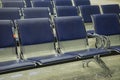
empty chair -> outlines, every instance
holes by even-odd
[[[49,7],[51,14],[53,14],[53,8],[52,4],[50,0],[32,0],[31,3],[32,1],[32,6],[35,7]]]
[[[98,5],[82,5],[84,6],[79,6],[79,9],[80,11],[85,24],[86,29],[88,33],[89,34],[93,34],[94,33],[94,29],[92,21],[91,15],[96,14],[100,14],[100,10]]]
[[[20,60],[22,59],[17,50],[17,47],[15,39],[14,40],[12,29],[13,25],[11,21],[9,20],[0,20],[0,73],[10,72],[11,71],[15,71],[19,70],[24,69],[35,67],[35,65],[33,62],[25,61]]]
[[[75,17],[59,17],[55,18],[55,26],[57,34],[58,43],[59,49],[62,54],[64,53],[65,54],[71,54],[73,56],[77,55],[76,56],[76,57],[79,56],[81,60],[82,59],[92,57],[94,56],[95,61],[99,63],[98,64],[102,67],[105,67],[103,68],[105,72],[109,77],[111,74],[109,69],[97,55],[103,55],[108,54],[109,51],[108,51],[104,49],[88,48],[89,47],[88,44],[87,36],[83,22],[81,17],[77,16],[73,16]],[[106,73],[107,72],[109,73]]]
[[[76,7],[70,6],[57,6],[56,9],[56,13],[57,17],[66,16],[78,16],[78,12]]]
[[[19,8],[0,8],[0,13],[1,17],[0,15],[0,20],[9,20],[20,19],[20,17]]]
[[[37,7],[35,8],[24,8],[23,10],[24,18],[50,18],[49,12],[50,13],[48,8],[46,7]]]
[[[101,6],[103,13],[114,13],[118,15],[120,17],[119,13],[120,15],[120,8],[118,4],[109,4],[107,5],[101,5]]]
[[[62,53],[67,53],[71,52],[72,53],[73,51],[73,55],[75,53],[80,54],[80,56],[88,54],[86,55],[90,56],[89,55],[99,54],[100,53],[96,53],[100,51],[99,50],[100,49],[95,49],[92,51],[96,50],[94,51],[98,50],[99,51],[96,52],[93,52],[95,54],[90,54],[92,53],[90,49],[88,50],[87,51],[88,47],[87,36],[83,22],[81,17],[77,16],[73,16],[69,17],[61,17],[55,18],[55,26],[57,34],[57,38],[59,42],[59,45],[58,45],[60,48]],[[84,51],[88,53],[84,53],[83,49],[84,50],[86,50]],[[90,51],[91,53],[88,52]]]
[[[93,18],[94,25],[95,29],[95,33],[105,37],[106,41],[106,45],[104,45],[108,48],[111,48],[116,51],[120,52],[120,25],[118,17],[116,14],[105,14],[101,15],[94,15],[92,16]]]
[[[72,4],[71,0],[53,0],[54,4],[54,6],[72,6]]]
[[[90,3],[91,5],[90,0],[73,0],[75,6],[88,5],[90,5]]]
[[[58,55],[57,51],[55,49],[54,41],[54,37],[52,32],[52,28],[50,26],[50,22],[48,18],[35,18],[37,19],[33,18],[35,19],[30,19],[18,20],[16,21],[18,26],[19,31],[19,35],[21,43],[21,47],[22,53],[25,55],[23,56],[29,60],[36,61],[41,65],[45,65],[62,62],[67,60],[76,59],[76,58],[69,55]]]
[[[11,7],[24,8],[25,6],[24,1],[20,0],[21,1],[5,1],[3,0],[2,3],[2,7]]]

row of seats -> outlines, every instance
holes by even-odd
[[[26,7],[24,0],[1,0],[2,7],[13,7],[22,8]]]
[[[71,0],[54,0],[52,4],[51,0],[31,0],[32,6],[33,7],[49,7],[52,14],[54,13],[54,9],[53,6],[56,6],[54,7],[59,6],[72,6]],[[20,1],[16,0],[2,0],[2,3],[3,7],[12,7],[25,8],[24,1],[25,0],[18,0]],[[103,10],[105,13],[112,12],[117,12],[118,14],[118,10],[115,9],[119,9],[119,13],[120,12],[119,5],[115,5],[114,7],[111,5],[104,5],[106,6],[103,5],[105,9],[105,11]],[[75,7],[79,6],[84,5],[90,5],[90,4],[89,0],[75,0],[73,1],[77,6]],[[29,3],[29,0],[27,0],[25,1]],[[108,11],[106,11],[107,8]]]
[[[55,13],[57,14],[54,16],[58,17],[67,16],[77,16],[81,15],[85,24],[86,30],[87,28],[88,35],[90,35],[94,33],[94,31],[92,21],[91,15],[96,14],[101,14],[100,9],[98,5],[85,5],[81,6],[77,6],[79,7],[77,8],[73,6],[56,6]],[[22,11],[20,9],[16,8],[1,8],[0,11],[1,13],[0,14],[4,16],[1,16],[0,19],[11,19],[9,20],[20,19],[22,14],[23,16],[23,18],[51,18],[51,15],[49,9],[46,7],[39,7],[34,8],[23,8]],[[120,12],[119,5],[117,4],[112,4],[110,5],[101,5],[102,10],[104,14],[107,13],[114,13],[118,15],[119,17]]]
[[[3,0],[1,1],[4,8],[5,7],[20,7],[21,8],[26,7],[37,6],[41,7],[39,6],[44,7],[42,6],[46,7],[46,6],[50,7],[51,6],[52,7],[54,3],[54,6],[69,6],[76,5],[74,6],[86,5],[90,5],[90,0],[73,0],[73,2],[72,4],[72,0]],[[38,5],[38,4],[42,4],[43,5]]]
[[[53,32],[49,18],[38,18],[30,19],[16,20],[15,22],[18,29],[18,33],[20,42],[19,44],[20,50],[20,54],[18,51],[16,43],[15,36],[13,36],[12,29],[13,23],[9,20],[0,20],[1,31],[0,32],[0,50],[1,56],[0,61],[0,73],[8,72],[13,71],[34,68],[38,66],[42,66],[51,65],[63,62],[72,61],[80,59],[84,59],[96,56],[97,55],[104,55],[108,54],[112,51],[116,51],[120,53],[120,25],[117,14],[104,14],[102,15],[98,14],[92,16],[93,18],[94,25],[95,29],[95,33],[103,38],[106,43],[105,48],[107,44],[111,44],[106,48],[108,49],[100,48],[88,48],[89,45],[86,31],[81,17],[80,16],[62,17],[58,17],[54,18],[54,20],[56,35],[53,34]],[[57,44],[55,44],[55,39],[57,39]],[[114,41],[113,38],[115,39],[115,43]]]
[[[56,11],[57,17],[66,16],[75,16],[79,15],[79,12],[81,12],[81,14],[84,20],[84,22],[91,22],[90,15],[95,14],[100,14],[100,12],[101,14],[100,9],[98,5],[81,5],[83,6],[78,6],[79,10],[77,10],[77,7],[69,6],[58,6],[56,7]],[[118,17],[120,13],[120,9],[118,4],[111,4],[109,5],[101,5],[102,11],[104,14],[107,13],[114,13],[118,15]]]
[[[21,9],[17,8],[2,8],[0,9],[1,15],[3,15],[0,19],[8,19],[12,20],[17,19],[20,19],[20,14],[23,14],[24,16],[24,18],[40,18],[47,17],[51,16],[49,14],[50,12],[48,8],[46,7],[39,7],[34,8],[23,8],[22,11],[19,10]],[[56,15],[57,17],[68,16],[79,16],[79,12],[81,12],[82,18],[83,16],[84,22],[88,23],[86,22],[92,22],[91,17],[89,17],[93,14],[99,14],[101,13],[98,5],[85,5],[83,6],[78,6],[79,10],[75,7],[71,6],[57,6],[56,9]],[[116,13],[119,17],[120,11],[119,6],[118,4],[114,4],[112,5],[101,5],[101,6],[103,13]],[[15,16],[13,15],[17,15],[17,18]],[[23,12],[21,13],[18,12]]]
[[[41,18],[45,16],[46,18],[46,16],[49,17],[49,13],[50,13],[49,9],[47,7],[41,8],[43,7],[38,8],[39,7],[35,8],[23,8],[23,11],[19,11],[19,9],[17,8],[2,8],[0,9],[1,15],[3,15],[1,19],[10,19],[12,20],[16,19],[20,19],[20,14],[24,14],[24,18]],[[57,17],[66,16],[78,16],[80,11],[82,16],[84,20],[84,22],[88,23],[86,22],[92,22],[91,17],[89,17],[93,14],[99,14],[101,13],[99,7],[100,6],[94,5],[89,6],[91,5],[83,5],[85,6],[81,6],[77,7],[80,9],[78,11],[77,8],[72,6],[57,6],[56,9],[56,15]],[[103,13],[115,13],[119,16],[120,11],[119,6],[118,4],[114,4],[112,5],[101,5],[101,6]],[[18,18],[14,18],[15,13],[17,16],[18,14]],[[18,13],[21,12],[23,13]],[[12,18],[13,16],[13,19]]]
[[[95,5],[85,5],[81,6],[77,6],[79,7],[77,8],[73,6],[56,6],[55,13],[56,13],[55,15],[56,17],[69,16],[77,16],[81,15],[85,24],[87,31],[89,35],[93,34],[94,32],[92,21],[91,15],[96,14],[101,14],[99,6]],[[20,9],[16,8],[1,8],[0,10],[1,14],[0,12],[1,17],[0,19],[9,19],[13,20],[16,19],[20,19],[22,14],[23,18],[51,18],[51,15],[49,9],[46,7],[42,8],[44,7],[37,7],[35,8],[23,8],[22,11]],[[114,13],[118,15],[119,17],[120,12],[119,5],[117,4],[113,4],[109,5],[101,5],[101,6],[103,13]]]
[[[94,32],[94,30],[92,20],[91,15],[95,14],[99,14],[104,13],[102,14],[114,13],[118,15],[120,19],[120,14],[119,16],[120,12],[120,9],[118,4],[112,4],[108,5],[101,5],[102,11],[101,13],[100,9],[98,5],[86,5],[78,6],[78,8],[71,6],[57,6],[56,9],[56,15],[57,17],[68,16],[78,16],[78,15],[82,16],[83,20],[85,24],[85,26],[87,30],[88,35],[91,36]]]
[[[21,19],[23,14],[23,18],[50,18],[50,14],[49,9],[50,8],[44,7],[40,8],[23,8],[22,11],[18,8],[0,8],[0,15],[3,15],[1,16],[0,16],[0,20],[10,20]]]

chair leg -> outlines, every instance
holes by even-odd
[[[110,70],[101,58],[97,55],[98,56],[94,56],[94,59],[97,64],[103,69],[104,73],[104,77],[112,77],[111,72]]]
[[[89,63],[93,61],[94,60],[85,60],[83,61],[82,62],[82,66],[83,68],[88,67],[89,67]]]

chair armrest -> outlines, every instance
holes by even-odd
[[[94,34],[93,33],[93,37],[97,38],[96,39],[95,47],[98,48],[104,48],[105,43],[104,43],[105,41],[104,37],[102,35]]]
[[[104,48],[106,49],[110,48],[111,43],[108,36],[103,36],[104,40]]]

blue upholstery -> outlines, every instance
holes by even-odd
[[[22,1],[24,0],[1,0],[1,2],[8,1],[8,2],[15,1],[19,1],[17,2]]]
[[[35,67],[35,63],[28,61],[20,61],[18,62],[14,60],[12,61],[0,62],[0,74],[3,73],[7,73],[8,72],[21,70],[25,69],[34,68]]]
[[[36,18],[32,19],[27,19],[21,20],[17,20],[17,22],[19,29],[21,41],[22,45],[27,45],[38,44],[50,42],[53,42],[53,38],[54,40],[52,32],[50,25],[49,19],[47,18],[40,18],[42,19],[38,18],[34,19]]]
[[[86,33],[83,23],[81,17],[77,16],[75,17],[61,17],[55,18],[55,26],[57,33],[58,40],[59,42],[63,41],[67,40],[65,41],[74,40],[81,39],[88,39],[85,37],[87,36]],[[67,52],[64,54],[68,55],[68,54],[74,57],[75,55],[76,57],[79,56],[82,58],[86,57],[84,58],[91,57],[97,55],[109,54],[107,53],[110,52],[104,49],[101,49],[91,48],[89,49],[79,50],[77,51]],[[86,40],[86,44],[87,42],[87,40]],[[61,45],[61,43],[58,44]],[[72,47],[74,47],[73,45]]]
[[[79,6],[79,8],[80,10],[85,23],[92,22],[91,15],[96,14],[100,14],[100,11],[99,6],[95,5],[82,5],[84,6]]]
[[[109,54],[110,51],[108,49],[108,51],[104,49],[101,49],[91,48],[87,50],[83,50],[71,52],[64,53],[66,54],[73,55],[73,56],[78,55],[82,58],[89,58],[94,56],[95,55],[104,55]]]
[[[90,0],[73,0],[76,7],[77,6],[86,5],[90,5],[90,3],[91,5]]]
[[[14,38],[13,37],[12,26],[12,22],[9,20],[0,20],[0,48],[10,47],[11,46],[15,46]]]
[[[9,20],[20,19],[19,9],[17,8],[0,8],[0,16],[1,14],[0,19],[3,20]]]
[[[101,5],[101,6],[103,13],[116,13],[120,18],[119,13],[120,15],[120,8],[118,4],[110,4],[106,5]]]
[[[15,40],[13,36],[12,27],[13,24],[12,23],[10,20],[0,20],[0,49],[4,49],[8,48],[13,47],[14,51],[13,52],[13,57],[15,54],[15,53],[14,53],[16,49],[15,48],[16,44],[15,46]],[[14,60],[10,61],[6,61],[2,62],[0,60],[0,73],[2,73],[12,71],[24,69],[32,67],[36,66],[35,65],[33,62],[27,61],[17,62]],[[0,53],[0,54],[4,54],[2,53]],[[17,51],[16,54],[19,54],[17,53]],[[16,55],[16,56],[17,59],[17,55]],[[8,57],[7,55],[6,58]]]
[[[33,7],[49,7],[51,13],[53,14],[53,8],[52,4],[50,0],[32,0]]]
[[[25,0],[26,3],[26,7],[32,7],[31,2],[30,1],[32,0]]]
[[[24,1],[22,0],[0,0],[3,1],[9,1],[7,2],[16,1]]]
[[[42,19],[35,18],[37,19],[33,19],[29,20],[30,19],[22,20],[17,20],[17,22],[19,30],[21,40],[21,44],[24,45],[31,45],[38,44],[42,44],[50,42],[51,42],[55,41],[52,39],[54,39],[50,25],[49,19],[47,18],[40,18]],[[53,54],[54,55],[50,55],[43,57],[45,56],[31,57],[27,59],[33,61],[37,61],[37,62],[42,64],[43,65],[53,64],[57,63],[71,60],[75,60],[77,58],[74,56],[66,55],[62,55],[56,56]],[[36,26],[33,26],[34,25]]]
[[[58,56],[52,55],[51,55],[35,58],[37,57],[33,58],[29,58],[27,59],[39,61],[42,65],[49,65],[56,64],[64,62],[69,61],[77,60],[77,56],[75,55],[66,54],[62,54],[60,55],[56,55]]]
[[[11,7],[24,8],[25,6],[24,1],[2,1],[2,7]]]
[[[120,46],[112,46],[109,48],[116,50],[114,51],[119,51],[120,53]]]
[[[63,41],[68,40],[72,40],[77,39],[86,38],[86,33],[84,25],[82,21],[81,17],[77,16],[73,16],[71,17],[61,17],[55,18],[54,22],[55,20],[55,25],[58,37],[58,40]]]
[[[53,0],[56,7],[57,6],[72,6],[72,4],[71,0]]]
[[[78,12],[76,7],[70,6],[56,6],[56,12],[58,17],[65,16],[78,16]]]
[[[42,8],[44,7],[39,8],[41,7],[37,8],[38,7],[34,8],[25,8],[23,9],[24,13],[23,11],[24,15],[24,18],[49,18],[50,17],[48,8],[46,7]]]
[[[113,35],[120,35],[120,25],[118,17],[116,14],[105,14],[101,15],[94,15],[93,18],[95,30],[96,33],[100,35],[110,36]],[[119,51],[120,53],[120,46],[116,45],[118,46],[112,46],[108,47],[112,49],[112,50]]]
[[[93,15],[94,26],[95,28],[95,32],[100,35],[104,35],[108,36],[109,35],[113,35],[120,34],[120,25],[118,17],[116,14],[105,14],[101,15]]]

